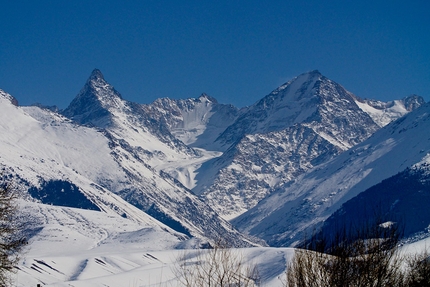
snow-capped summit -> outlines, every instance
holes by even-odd
[[[355,102],[355,96],[333,81],[325,77],[316,70],[298,76],[273,91],[261,100],[249,108],[247,112],[240,116],[237,121],[216,140],[227,146],[238,141],[246,134],[274,132],[283,130],[298,123],[307,123],[322,136],[343,150],[350,147],[366,138],[379,128],[366,112],[362,111]]]
[[[218,137],[217,142],[228,148],[221,158],[210,164],[218,169],[202,168],[199,176],[200,180],[193,191],[204,196],[218,212],[227,218],[232,218],[252,207],[271,192],[276,185],[291,180],[298,175],[318,164],[330,159],[372,135],[379,127],[366,112],[355,103],[357,97],[335,82],[323,76],[320,72],[315,70],[298,76],[276,89],[240,114],[235,122],[231,125]]]
[[[312,89],[316,82],[323,77],[321,73],[317,70],[314,70],[309,72],[302,74],[296,77],[274,90],[266,100],[266,102],[268,98],[274,99],[277,94],[281,97],[277,98],[282,101],[299,101],[306,97],[310,97],[313,95],[309,91],[309,89]]]
[[[102,73],[99,69],[95,68],[92,72],[88,80],[89,81],[95,81],[104,80],[104,77]]]

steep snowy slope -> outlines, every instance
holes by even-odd
[[[146,217],[145,212],[158,219],[179,232],[202,239],[209,238],[214,240],[220,236],[239,246],[250,244],[248,240],[236,231],[226,222],[219,218],[213,210],[167,174],[152,169],[145,161],[145,152],[130,145],[126,140],[114,137],[111,133],[77,125],[66,118],[48,110],[44,110],[37,107],[17,107],[11,103],[10,96],[3,92],[0,96],[0,131],[3,136],[0,140],[0,162],[8,173],[16,176],[21,189],[31,189],[33,196],[45,203],[55,204],[59,197],[54,194],[62,191],[71,194],[76,190],[103,212],[116,213],[140,223]],[[54,188],[66,184],[69,188]],[[68,200],[69,207],[73,202]],[[54,196],[46,196],[47,192]]]
[[[66,119],[56,114],[33,107],[17,107],[11,104],[8,99],[9,95],[0,90],[0,102],[1,112],[0,129],[3,136],[0,140],[1,148],[0,160],[2,165],[6,167],[6,171],[17,175],[24,182],[27,187],[38,186],[45,180],[58,179],[72,181],[78,184],[87,198],[97,201],[96,205],[102,210],[116,212],[122,212],[129,217],[139,221],[142,211],[136,214],[128,209],[128,204],[113,194],[107,194],[104,188],[96,184],[96,178],[103,178],[106,174],[110,174],[112,180],[124,181],[125,173],[119,169],[117,164],[112,158],[100,155],[111,153],[107,139],[101,134],[89,128],[76,126]],[[113,205],[118,211],[112,210]]]
[[[148,114],[158,121],[165,122],[173,135],[180,140],[189,146],[202,148],[208,150],[218,150],[215,141],[224,130],[234,122],[239,113],[238,109],[231,105],[220,104],[213,98],[203,93],[199,98],[194,98],[182,100],[175,100],[167,98],[158,99],[151,104],[144,106]]]
[[[176,159],[168,158],[163,158],[159,161],[151,160],[151,165],[158,170],[166,172],[178,180],[189,189],[193,188],[197,185],[196,171],[205,162],[222,154],[219,150],[223,149],[214,141],[227,127],[233,123],[239,113],[237,109],[231,105],[219,104],[215,99],[204,94],[198,98],[194,98],[182,100],[175,100],[167,98],[159,99],[148,105],[140,105],[144,112],[151,120],[159,123],[167,128],[172,135],[189,146],[195,149],[197,156],[177,156]]]
[[[293,245],[299,240],[303,239],[304,232],[311,233],[313,229],[334,212],[344,203],[370,187],[390,177],[423,160],[427,160],[430,149],[430,138],[427,133],[430,128],[430,104],[426,104],[378,131],[369,139],[345,152],[328,162],[317,167],[298,177],[293,181],[279,186],[275,192],[263,200],[255,207],[234,220],[233,224],[241,230],[265,239],[270,245],[279,246]]]
[[[411,111],[419,107],[425,103],[423,98],[419,96],[415,95],[411,95],[400,100],[391,101],[387,102],[383,102],[374,100],[356,98],[356,103],[360,108],[371,116],[375,123],[382,127],[397,119]]]
[[[193,191],[203,196],[224,218],[231,219],[251,208],[278,186],[291,180],[314,166],[332,158],[367,138],[380,128],[381,122],[395,119],[408,112],[407,106],[410,110],[420,105],[423,98],[415,98],[416,104],[412,104],[412,97],[393,103],[385,103],[360,99],[336,83],[326,78],[316,70],[299,76],[274,91],[241,114],[238,119],[216,140],[225,146],[232,145],[221,157],[201,167],[196,178],[197,183]],[[378,118],[378,122],[373,121]]]

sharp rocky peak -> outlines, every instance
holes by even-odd
[[[202,93],[199,98],[200,101],[208,101],[212,103],[216,104],[219,102],[216,99],[210,96],[205,93]]]
[[[89,78],[89,81],[100,80],[104,80],[103,74],[102,74],[100,70],[96,68],[96,69],[93,70]]]
[[[111,113],[109,110],[112,108],[117,108],[121,106],[122,98],[119,92],[116,91],[113,86],[106,82],[100,70],[94,69],[91,74],[86,83],[79,93],[70,104],[63,112],[64,115],[82,124],[86,124],[90,123],[99,126],[106,126],[110,122],[109,118]]]
[[[91,74],[86,83],[83,89],[83,90],[88,89],[92,91],[95,95],[99,97],[106,98],[106,96],[108,96],[107,98],[115,96],[116,97],[122,98],[120,94],[115,90],[113,86],[108,83],[104,78],[103,74],[102,73],[99,69],[94,69]]]

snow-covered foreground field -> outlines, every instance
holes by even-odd
[[[145,249],[128,251],[124,250],[119,252],[113,248],[110,252],[108,250],[100,251],[95,250],[78,252],[60,256],[35,256],[31,253],[27,255],[20,271],[15,275],[17,286],[37,286],[38,282],[44,286],[128,286],[179,286],[175,276],[174,269],[178,260],[184,253],[194,256],[198,251],[190,250],[145,251]],[[261,275],[264,286],[282,286],[281,278],[285,268],[286,261],[291,256],[293,251],[287,248],[248,248],[234,251],[244,255],[244,262],[256,264]]]
[[[195,244],[194,240],[182,241],[177,235],[151,223],[134,222],[114,214],[33,203],[26,203],[24,213],[34,233],[18,271],[14,277],[16,286],[36,286],[40,284],[44,286],[127,286],[178,286],[174,271],[179,261],[185,254],[193,261],[200,251],[189,249],[183,249]],[[286,264],[293,254],[293,250],[289,248],[248,248],[231,250],[243,258],[243,263],[257,266],[265,286],[281,286],[279,276],[283,276]]]
[[[87,287],[91,286],[130,287],[153,286],[179,286],[174,271],[185,254],[191,264],[198,260],[197,256],[206,250],[188,249],[197,244],[196,240],[186,240],[178,234],[169,230],[161,224],[150,220],[136,222],[113,213],[109,214],[101,212],[31,203],[22,203],[23,213],[32,232],[30,243],[19,267],[19,271],[14,276],[15,286],[24,287],[41,285],[46,286],[62,286]],[[293,256],[295,250],[288,248],[255,247],[255,248],[233,249],[234,254],[243,258],[242,262],[257,267],[264,286],[282,286],[286,264]],[[430,237],[401,247],[405,255],[420,252],[430,246]]]

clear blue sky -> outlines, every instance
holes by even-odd
[[[424,97],[426,101],[430,101],[430,1],[396,1],[322,1],[318,0],[298,1],[222,1],[112,1],[90,0],[82,1],[42,0],[36,1],[0,0],[0,88],[15,96],[23,106],[38,102],[65,108],[77,94],[94,68],[100,69],[108,81],[128,100],[141,103],[149,103],[160,97],[182,98],[197,97],[204,92],[216,98],[222,103],[231,103],[239,107],[250,105],[269,93],[278,86],[301,73],[316,69],[326,76],[336,81],[358,96],[383,100],[397,99],[415,93]]]

